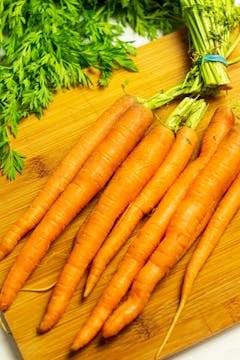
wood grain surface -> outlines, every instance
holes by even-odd
[[[29,289],[43,289],[53,285],[62,266],[72,246],[77,229],[96,201],[97,196],[67,228],[64,232],[52,245],[48,253],[26,284],[25,291],[21,291],[9,310],[5,311],[5,316],[24,359],[57,360],[69,359],[94,360],[152,360],[169,326],[177,307],[183,271],[193,249],[186,254],[163,281],[159,283],[143,312],[134,322],[114,338],[104,341],[100,335],[82,350],[74,354],[69,354],[69,347],[77,331],[86,319],[116,267],[118,262],[126,247],[121,252],[108,267],[94,291],[86,300],[82,300],[82,291],[85,279],[82,280],[66,312],[55,328],[47,334],[37,335],[36,330],[50,296],[51,291],[34,292]],[[27,156],[24,173],[12,182],[0,177],[0,236],[2,237],[16,219],[24,212],[63,156],[104,109],[123,93],[122,84],[128,82],[126,92],[145,98],[172,86],[182,79],[189,67],[187,50],[184,33],[176,32],[139,48],[135,61],[139,69],[139,73],[132,73],[121,70],[115,72],[108,88],[102,90],[95,87],[88,89],[77,88],[67,91],[62,91],[57,94],[53,102],[40,121],[34,115],[21,123],[15,145],[18,150]],[[229,226],[216,249],[196,281],[192,294],[163,353],[163,358],[170,356],[223,330],[239,322],[240,318],[240,278],[239,265],[240,243],[239,212]],[[238,114],[240,87],[240,63],[228,67],[233,89],[221,92],[215,99],[206,99],[210,103],[205,119],[205,125],[219,104],[230,103]],[[18,244],[12,254],[0,263],[0,283],[2,283],[10,267],[27,237]],[[177,102],[156,111],[156,117],[164,119]],[[232,56],[239,56],[240,52],[238,48]],[[204,123],[199,131],[204,128]]]

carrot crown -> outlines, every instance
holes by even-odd
[[[176,107],[164,123],[164,125],[171,129],[175,133],[183,126],[187,126],[193,129],[196,129],[199,123],[203,117],[206,111],[207,107],[206,102],[202,99],[199,100],[188,97],[185,97]]]

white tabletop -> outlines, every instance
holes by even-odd
[[[170,358],[173,360],[209,360],[213,359],[222,360],[240,360],[240,324],[206,340],[201,343],[194,346]],[[21,360],[22,358],[10,334],[5,334],[3,330],[0,325],[0,360]],[[144,44],[148,42],[148,40],[144,38],[135,35],[130,29],[126,29],[126,31],[123,38],[127,40],[135,40],[135,46],[139,46]],[[240,1],[236,2],[240,4]]]

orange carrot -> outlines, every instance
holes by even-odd
[[[178,132],[174,143],[166,158],[157,171],[137,197],[127,208],[98,252],[93,260],[87,280],[84,294],[85,298],[90,293],[108,264],[114,256],[124,244],[134,230],[139,221],[149,212],[154,208],[180,173],[184,168],[191,157],[197,145],[197,134],[194,129],[185,126],[178,131]]]
[[[209,257],[217,245],[228,225],[237,211],[240,209],[240,173],[238,175],[224,196],[208,224],[187,266],[184,276],[180,302],[176,313],[172,323],[157,353],[157,357],[158,359],[169,338],[190,295],[195,280],[201,270]]]
[[[114,228],[94,259],[87,280],[84,296],[88,295],[96,283],[107,265],[115,254],[131,235],[139,221],[157,205],[168,189],[185,166],[187,161],[181,152],[180,144],[183,145],[182,151],[184,151],[184,141],[188,141],[188,137],[186,133],[191,131],[190,129],[182,128],[177,137],[176,142],[165,160],[156,173],[146,185],[135,200],[131,203],[122,215]],[[175,199],[180,199],[184,194],[193,178],[194,174],[197,176],[197,169],[201,169],[215,150],[216,146],[223,136],[233,123],[233,114],[229,106],[217,110],[214,115],[211,123],[204,137],[200,158],[191,164],[179,179],[175,186],[179,186],[179,190],[171,190],[161,206],[162,210],[167,207],[166,202],[175,200],[168,200],[171,196],[170,195],[173,191],[179,194]],[[192,156],[185,151],[185,156]],[[166,212],[163,219],[168,217]],[[188,146],[188,151],[192,150]],[[178,150],[178,154],[174,153]]]
[[[43,318],[39,327],[39,332],[45,332],[52,328],[64,313],[76,287],[82,278],[89,264],[102,244],[117,218],[138,194],[144,186],[154,174],[162,161],[174,140],[174,134],[169,128],[160,124],[156,127],[144,138],[118,170],[111,180],[103,193],[85,225],[81,230],[74,247],[60,275],[47,308],[47,311]],[[197,103],[190,98],[186,98],[177,108],[183,109],[188,112],[195,109]],[[179,117],[176,118],[176,109],[166,123],[171,121],[172,127],[174,122],[179,122]]]
[[[39,327],[39,332],[44,332],[52,328],[63,314],[73,294],[74,290],[80,281],[86,269],[107,235],[114,223],[116,219],[122,212],[131,200],[137,195],[144,185],[155,172],[172,144],[174,137],[173,131],[160,124],[152,130],[137,146],[115,174],[100,197],[96,206],[81,229],[77,237],[74,247],[60,276],[55,287],[45,315]]]
[[[202,170],[194,181],[191,187],[182,201],[179,205],[169,223],[165,237],[134,279],[128,298],[115,311],[105,323],[103,329],[103,336],[107,337],[115,335],[124,327],[136,318],[145,306],[155,286],[168,272],[185,253],[190,247],[206,226],[216,207],[221,198],[239,172],[240,160],[240,125],[235,125],[226,137],[221,143],[207,165]],[[76,338],[73,348],[78,348],[78,339]]]
[[[156,225],[159,229],[159,223],[152,222],[153,214],[134,239],[125,255],[120,263],[116,272],[105,289],[97,305],[79,333],[78,346],[83,346],[93,339],[100,330],[107,318],[118,304],[129,288],[135,276],[147,260],[158,244],[161,239],[161,235],[157,234],[154,238],[152,234],[156,233]],[[162,236],[164,233],[170,218],[175,210],[177,205],[186,193],[193,180],[198,174],[200,170],[214,153],[219,143],[229,130],[233,123],[233,115],[229,108],[223,108],[220,115],[220,111],[215,112],[210,124],[205,133],[202,144],[201,151],[199,158],[191,163],[183,172],[179,179],[171,187],[158,206],[156,210],[161,216]],[[197,166],[190,166],[193,164],[197,164]]]
[[[171,185],[189,161],[195,150],[197,143],[197,135],[195,130],[206,111],[207,107],[205,101],[199,101],[192,105],[192,110],[187,116],[187,124],[178,130],[174,145],[166,158],[155,174],[140,193],[136,199],[130,204],[117,223],[94,259],[87,279],[84,295],[86,297],[93,288],[109,262],[128,239],[143,216],[149,212],[155,207]],[[185,114],[181,110],[190,102],[186,97],[175,110],[166,123],[172,128],[179,114]]]
[[[154,119],[151,111],[140,104],[136,104],[131,107],[117,122],[109,133],[105,138],[93,152],[84,164],[77,175],[48,211],[40,223],[31,234],[28,240],[22,248],[5,281],[0,294],[0,309],[4,310],[8,308],[14,299],[18,292],[37,265],[46,253],[50,245],[61,233],[65,228],[75,217],[84,206],[98,193],[141,138]]]
[[[10,253],[25,234],[34,228],[40,221],[52,204],[72,180],[91,153],[104,138],[106,136],[117,120],[128,108],[136,102],[135,97],[128,95],[126,95],[120,98],[95,121],[85,134],[83,134],[80,139],[59,164],[44,186],[25,213],[16,222],[9,230],[0,243],[0,260]]]

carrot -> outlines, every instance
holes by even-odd
[[[2,240],[0,244],[0,260],[10,253],[25,234],[34,228],[40,221],[52,204],[72,180],[91,153],[104,138],[106,136],[117,120],[128,108],[136,102],[135,98],[129,95],[125,95],[120,98],[96,120],[88,130],[87,133],[84,133],[76,144],[67,154],[59,164],[30,206],[22,216],[12,226]]]
[[[54,326],[63,314],[73,294],[73,292],[80,281],[87,267],[98,250],[117,217],[118,217],[128,204],[139,192],[143,186],[154,173],[169,149],[173,141],[174,137],[173,132],[164,126],[159,125],[150,132],[146,136],[133,151],[115,174],[100,197],[98,203],[77,235],[74,247],[62,271],[54,289],[45,315],[41,322],[38,331],[43,332],[47,331]]]
[[[157,353],[157,357],[158,359],[169,338],[179,318],[190,295],[195,280],[201,270],[209,257],[214,250],[227,227],[235,214],[240,208],[240,173],[238,175],[224,196],[208,224],[187,266],[184,276],[180,300],[178,308],[172,323]]]
[[[102,244],[117,218],[124,210],[129,203],[136,197],[143,187],[154,174],[168,151],[174,140],[174,132],[165,126],[160,124],[156,127],[144,138],[118,170],[109,183],[99,200],[97,204],[85,225],[77,236],[75,245],[60,275],[52,295],[45,314],[38,329],[41,333],[49,330],[54,326],[64,313],[74,291],[81,279],[91,261]],[[189,98],[184,100],[184,108],[191,109],[196,102]],[[179,122],[179,118],[177,118],[174,111],[174,120]],[[173,123],[171,115],[169,120]],[[182,108],[182,104],[178,106]]]
[[[195,150],[197,145],[197,134],[195,130],[200,121],[204,115],[207,108],[205,101],[198,101],[188,116],[187,125],[183,126],[177,133],[174,143],[168,155],[155,174],[145,186],[134,201],[130,203],[128,207],[122,215],[119,220],[93,260],[87,280],[84,294],[85,298],[91,291],[110,261],[128,239],[143,216],[150,212],[154,208],[189,161]],[[167,121],[168,125],[178,116],[176,111]],[[187,99],[179,104],[183,106]]]
[[[84,294],[85,298],[90,293],[110,261],[124,244],[134,230],[139,221],[143,218],[143,216],[153,209],[164,195],[167,190],[187,164],[197,146],[197,135],[194,129],[185,126],[178,131],[174,144],[164,161],[153,176],[145,186],[137,197],[127,208],[98,252],[93,260],[87,280]]]
[[[77,175],[51,207],[42,220],[32,233],[22,248],[5,281],[1,290],[0,297],[0,309],[4,310],[8,308],[23,285],[29,276],[46,253],[50,245],[61,233],[65,228],[76,216],[79,212],[103,187],[119,166],[142,137],[147,129],[153,121],[153,115],[151,111],[142,105],[136,104],[129,108],[125,114],[120,118],[106,137],[93,152],[84,164]]]
[[[240,158],[240,125],[235,125],[220,145],[208,163],[195,180],[183,200],[179,205],[170,221],[164,238],[147,262],[138,273],[134,280],[128,297],[115,311],[105,323],[103,329],[103,336],[107,337],[115,335],[124,327],[136,318],[142,310],[147,302],[155,286],[168,272],[185,253],[204,229],[213,213],[218,203],[225,192],[239,172]],[[78,339],[72,347],[77,348],[78,344]]]
[[[136,275],[158,244],[161,239],[160,233],[153,237],[152,235],[159,226],[160,222],[154,223],[154,213],[145,224],[138,234],[136,238],[134,238],[125,255],[121,261],[116,272],[104,291],[93,311],[80,331],[78,338],[78,347],[84,346],[93,339],[100,330],[107,318],[118,304],[127,291]],[[222,108],[221,115],[220,111],[216,111],[206,131],[202,142],[201,151],[198,159],[189,164],[180,177],[170,188],[167,193],[159,204],[156,210],[161,215],[161,221],[162,235],[164,234],[169,220],[181,199],[182,199],[193,180],[198,174],[200,170],[214,153],[219,143],[229,130],[233,123],[234,118],[230,108]],[[197,164],[197,166],[190,166],[193,164]]]

